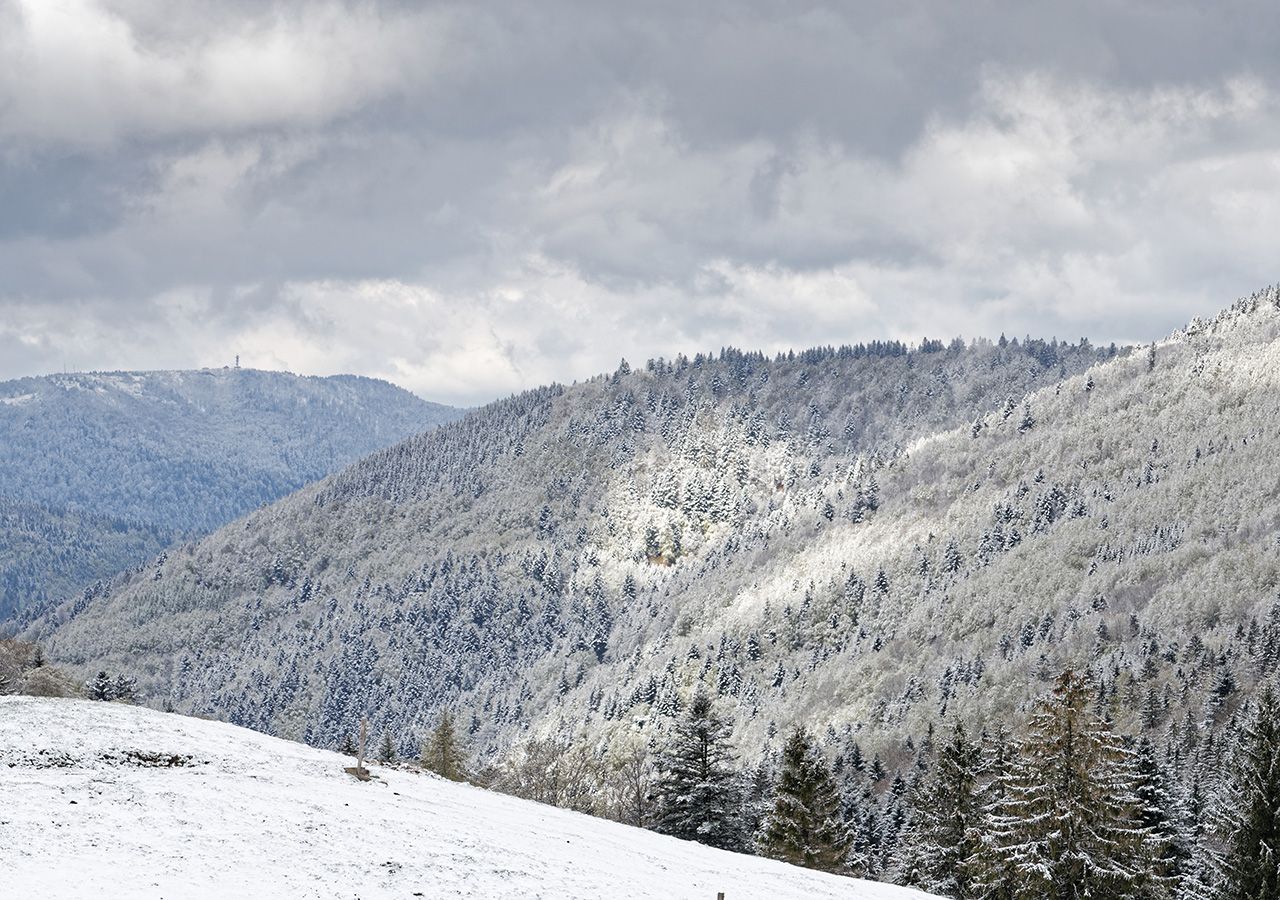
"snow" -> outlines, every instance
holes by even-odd
[[[405,770],[372,766],[377,780],[360,784],[342,771],[351,759],[229,725],[124,705],[73,700],[0,697],[0,842],[6,895],[54,898],[361,898],[599,898],[712,900],[722,890],[727,900],[844,898],[848,900],[923,900],[928,896],[911,890],[816,873],[767,860],[721,851]]]
[[[24,405],[36,399],[36,394],[32,393],[25,394],[8,397],[0,397],[0,404],[12,406],[17,406]]]

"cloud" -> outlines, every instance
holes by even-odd
[[[431,397],[469,403],[546,381],[586,377],[618,362],[733,345],[768,349],[872,339],[1021,334],[1145,341],[1274,279],[1274,236],[1280,217],[1280,64],[1261,36],[1280,13],[1263,3],[1249,21],[1209,21],[1190,3],[1153,10],[1085,0],[1069,11],[995,2],[955,11],[923,3],[773,5],[558,4],[215,3],[183,8],[148,0],[0,1],[0,377],[61,368],[220,365],[239,351],[250,365],[382,375]]]
[[[6,15],[5,37],[0,38],[0,108],[0,136],[31,141],[39,145],[103,145],[126,139],[242,131],[267,126],[299,127],[325,123],[361,105],[429,79],[447,28],[444,18],[427,14],[380,15],[372,8],[320,3],[257,18],[245,16],[226,22],[209,34],[144,35],[143,25],[158,25],[154,9],[136,25],[122,10],[90,0],[64,0],[56,3],[21,0]]]

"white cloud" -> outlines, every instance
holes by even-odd
[[[293,13],[213,23],[217,30],[144,40],[125,12],[98,0],[16,0],[0,40],[0,135],[44,143],[90,145],[144,137],[213,133],[263,127],[320,125],[410,84],[430,77],[441,56],[447,24],[443,15],[425,13],[382,15],[369,6],[347,7],[335,2],[311,4]]]

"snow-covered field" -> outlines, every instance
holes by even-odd
[[[415,773],[373,766],[377,780],[360,784],[342,771],[350,759],[225,724],[134,707],[74,700],[0,697],[0,895],[52,898],[372,898],[455,897],[626,900],[633,898],[712,900],[723,890],[726,900],[842,898],[853,900],[918,900],[927,896],[914,891],[814,873],[767,860],[724,852]]]

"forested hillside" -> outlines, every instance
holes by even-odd
[[[94,580],[112,575],[158,554],[170,541],[172,532],[162,528],[94,515],[82,510],[57,510],[0,496],[0,620],[12,609],[22,605],[40,606],[47,601],[77,593]]]
[[[837,623],[840,645],[809,629],[827,622],[832,589],[843,599],[849,572],[837,579],[807,559],[833,540],[884,543],[880,535],[911,445],[987,416],[994,431],[1018,430],[1028,393],[1053,386],[1116,354],[1111,348],[1004,340],[968,346],[930,342],[914,350],[898,344],[819,349],[775,359],[742,352],[653,363],[568,388],[553,386],[500,401],[444,428],[410,439],[117,582],[106,595],[65,605],[42,628],[61,623],[50,647],[58,657],[91,665],[130,666],[145,687],[168,695],[175,706],[331,744],[365,711],[406,740],[444,704],[475,714],[481,738],[496,752],[527,727],[561,716],[573,727],[675,708],[693,681],[711,679],[741,699],[743,718],[765,702],[780,715],[810,669],[807,651],[823,640],[828,655],[856,657],[857,634]],[[861,612],[859,628],[874,628],[879,613]],[[784,683],[773,689],[777,666],[788,668]],[[876,569],[858,576],[874,586]]]
[[[201,535],[254,508],[274,500],[370,452],[460,415],[458,411],[422,400],[388,383],[350,376],[314,378],[251,370],[226,369],[179,372],[67,374],[0,383],[0,616],[46,598],[57,598],[148,558],[177,539]]]
[[[362,714],[409,754],[445,708],[455,711],[478,758],[521,793],[521,759],[614,758],[620,741],[665,746],[701,689],[725,718],[745,768],[770,785],[787,728],[804,724],[837,781],[857,874],[914,881],[923,779],[957,719],[991,748],[1002,728],[1014,732],[1029,755],[1063,718],[1095,728],[1099,759],[1145,737],[1185,858],[1202,861],[1200,825],[1254,691],[1280,664],[1280,473],[1272,461],[1280,422],[1280,292],[1270,289],[1139,351],[1022,341],[826,348],[773,359],[736,351],[620,369],[586,384],[530,391],[393,447],[54,613],[31,629],[59,662],[131,673],[158,701],[322,745],[337,745]],[[1057,683],[1059,712],[1036,712]],[[1065,668],[1085,673],[1085,682],[1059,680]]]

